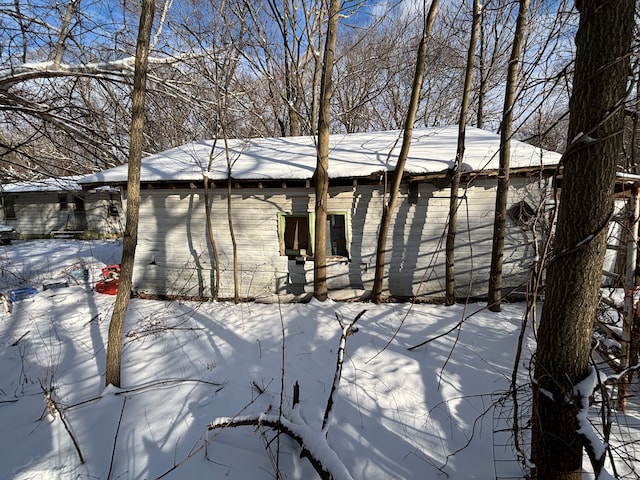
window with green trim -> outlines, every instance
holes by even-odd
[[[278,220],[278,225],[280,240],[280,255],[312,257],[315,249],[314,241],[315,235],[315,214],[310,212],[298,213],[279,213]],[[348,230],[347,213],[328,213],[327,218],[326,256],[331,257],[348,257],[349,253],[348,246]]]
[[[337,213],[335,214],[327,214],[327,247],[326,256],[336,256],[347,257],[348,255],[347,240],[347,229],[346,214]]]
[[[313,255],[311,231],[311,227],[309,219],[309,214],[291,214],[281,216],[282,228],[281,245],[285,255],[309,256]]]

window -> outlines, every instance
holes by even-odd
[[[523,200],[519,202],[514,204],[508,209],[508,213],[511,219],[522,227],[531,227],[531,225],[536,216],[536,212],[534,208],[525,201]]]
[[[2,197],[2,205],[4,212],[4,219],[16,219],[15,206],[15,196],[11,195],[7,195]]]
[[[68,209],[68,205],[67,194],[65,193],[58,195],[59,199],[59,202],[60,210],[66,211]]]
[[[110,204],[108,208],[108,212],[109,216],[115,217],[119,217],[120,215],[119,211],[116,205],[114,204]]]
[[[327,247],[326,256],[337,256],[348,257],[346,227],[346,214],[327,214]]]
[[[289,214],[287,215],[282,215],[280,224],[282,233],[281,246],[284,250],[283,255],[298,255],[303,256],[312,255],[312,239],[309,218],[309,214]]]
[[[295,256],[313,256],[314,248],[315,224],[315,213],[279,213],[278,224],[280,239],[280,255]],[[349,257],[348,246],[347,213],[332,213],[327,215],[327,227],[326,256],[331,257]]]
[[[73,198],[76,212],[84,212],[85,210],[85,202],[84,198],[78,196],[74,196]]]

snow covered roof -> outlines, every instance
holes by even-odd
[[[42,192],[76,191],[83,190],[77,181],[83,176],[66,176],[68,177],[53,178],[49,178],[37,180],[24,181],[0,185],[0,190],[7,193]]]
[[[238,139],[228,141],[232,176],[235,180],[299,180],[312,178],[316,163],[315,138],[307,136],[293,137]],[[349,178],[366,177],[395,167],[402,143],[402,131],[387,131],[355,134],[334,134],[330,136],[329,178]],[[184,181],[199,181],[205,175],[214,181],[227,179],[227,164],[223,140],[218,140],[215,146],[210,172],[208,166],[214,142],[210,140],[193,142],[142,159],[141,182]],[[446,171],[454,166],[458,134],[456,126],[434,128],[414,129],[411,146],[405,169],[406,173],[417,175]],[[498,168],[499,135],[474,128],[467,128],[463,163],[466,171],[494,170]],[[544,150],[519,141],[513,141],[511,147],[511,168],[517,168],[559,164],[560,154]],[[87,176],[79,180],[80,184],[123,183],[127,181],[127,164]]]

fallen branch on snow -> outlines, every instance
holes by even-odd
[[[209,424],[208,429],[210,430],[244,426],[267,427],[287,435],[301,447],[300,457],[307,458],[320,477],[324,480],[352,480],[351,475],[337,454],[329,445],[327,439],[327,431],[331,414],[333,410],[341,376],[347,337],[356,332],[355,324],[364,314],[367,310],[362,310],[351,323],[345,325],[336,314],[337,319],[342,329],[333,383],[323,417],[322,429],[318,431],[310,427],[299,415],[299,404],[295,401],[291,413],[287,415],[281,411],[276,414],[269,414],[263,413],[256,416],[230,417],[218,418]],[[293,395],[299,399],[299,392]]]

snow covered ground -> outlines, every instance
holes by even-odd
[[[367,479],[451,478],[456,479],[518,478],[522,475],[505,432],[496,433],[499,417],[509,412],[493,405],[509,387],[523,305],[506,305],[501,313],[486,312],[481,304],[451,307],[401,304],[320,303],[275,305],[132,300],[126,321],[123,354],[122,388],[104,387],[107,330],[115,297],[92,291],[103,266],[120,261],[119,241],[39,240],[0,246],[0,289],[34,286],[38,293],[13,303],[10,315],[0,308],[0,479],[187,479],[196,478],[273,479],[277,468],[286,479],[317,479],[308,459],[300,458],[298,444],[283,434],[277,440],[271,429],[245,426],[208,430],[210,423],[262,417],[279,419],[281,409],[295,431],[304,434],[311,450],[338,476],[343,467],[344,478]],[[341,326],[354,320],[364,310],[356,325],[359,331],[347,338],[343,372],[324,439],[322,425],[339,353]],[[87,268],[90,280],[72,280],[68,287],[43,289],[43,285],[67,280],[68,273]],[[293,409],[294,383],[299,383],[300,403]],[[413,351],[407,349],[429,338],[433,341]],[[640,424],[635,411],[624,421]],[[530,343],[523,364],[528,364]],[[461,329],[453,328],[465,317]]]

